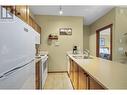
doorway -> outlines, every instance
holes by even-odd
[[[96,56],[104,59],[111,60],[112,60],[112,24],[106,26],[102,28],[101,28],[96,31],[96,40],[97,38],[96,42],[97,40],[96,44],[97,46],[96,47],[97,51],[96,49],[97,53],[96,51]]]

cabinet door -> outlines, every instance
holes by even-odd
[[[34,29],[35,31],[36,29],[36,23],[33,19],[32,22],[32,26]]]
[[[37,25],[35,21],[33,20],[32,24],[34,25],[32,25],[35,31],[37,31]]]
[[[40,60],[37,64],[36,62],[36,89],[40,89],[41,87],[41,63]]]
[[[70,58],[70,78],[73,85],[73,62]]]
[[[102,86],[91,77],[89,75],[89,87],[88,85],[89,88],[87,89],[104,89]]]
[[[72,69],[71,64],[71,60],[68,56],[68,62],[69,60],[68,65],[68,72],[70,79],[71,77],[71,67]]]
[[[85,70],[82,70],[79,66],[79,82],[78,89],[87,89],[87,74],[83,71]]]
[[[26,8],[26,23],[30,24],[29,23],[29,15],[30,15],[29,11],[29,7],[27,5]]]
[[[76,63],[74,62],[73,61],[74,68],[74,72],[73,70],[74,74],[74,83],[73,81],[74,85],[74,88],[77,89],[78,89],[78,67]]]
[[[32,25],[33,21],[33,20],[31,16],[29,16],[29,24],[32,28],[33,27],[33,23]]]
[[[17,16],[24,21],[27,22],[27,6],[23,5],[19,5],[21,6],[15,6],[16,10],[16,16]]]
[[[33,19],[33,28],[39,33],[41,33],[41,28]]]
[[[40,33],[41,33],[41,28],[38,24],[37,26],[37,32]]]

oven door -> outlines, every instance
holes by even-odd
[[[45,58],[44,62],[43,60],[42,63],[42,88],[43,88],[47,77],[48,71],[48,58],[49,57]]]
[[[43,64],[43,71],[42,72],[44,73],[46,71],[47,67],[48,60],[47,58]]]

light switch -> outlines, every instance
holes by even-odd
[[[119,47],[118,49],[119,51],[123,51],[123,47]]]
[[[59,41],[56,41],[55,44],[55,46],[59,46],[60,45]]]

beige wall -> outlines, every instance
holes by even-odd
[[[43,50],[47,50],[49,53],[49,71],[67,71],[67,65],[66,52],[72,50],[72,46],[75,45],[81,46],[80,47],[82,51],[83,49],[83,17],[72,17],[56,16],[45,16],[39,15],[41,16],[37,15],[39,16],[35,16],[35,18],[38,23],[41,27],[42,28],[41,39],[41,49]],[[59,35],[59,28],[68,28],[66,27],[71,28],[72,28],[72,34],[71,36],[67,36]],[[56,41],[51,41],[53,42],[48,43],[47,38],[48,40],[48,35],[53,33],[56,34],[57,34],[59,38],[57,44]]]
[[[116,40],[115,38],[116,47],[115,45],[116,48],[115,49],[117,57],[117,61],[124,63],[127,63],[127,56],[125,56],[124,52],[127,51],[127,34],[125,37],[124,34],[127,33],[127,8],[117,7],[116,10],[116,14],[115,23],[116,21],[115,28],[115,32]],[[121,43],[120,41],[121,38]],[[121,50],[122,49],[124,50]]]
[[[115,38],[115,27],[114,29],[115,23],[115,8],[113,9],[105,15],[96,21],[92,24],[90,26],[90,31],[89,42],[89,46],[91,54],[92,55],[96,56],[96,30],[97,30],[107,25],[112,24],[113,24],[113,32],[112,30],[113,34],[113,42]],[[113,60],[115,60],[115,52],[114,50],[115,46],[114,48],[115,44],[114,41],[112,47],[113,45]]]
[[[127,42],[127,36],[124,36],[124,33],[127,33],[127,8],[117,7],[113,9],[108,13],[104,16],[99,19],[91,25],[90,26],[90,30],[89,43],[89,47],[92,55],[96,56],[96,30],[105,26],[112,23],[113,25],[113,42],[112,47],[113,53],[112,51],[113,55],[113,60],[118,62],[127,63],[127,58],[124,53],[126,50],[127,52],[127,45],[126,40]]]
[[[83,27],[83,49],[88,49],[89,51],[89,39],[90,27],[85,25]]]

